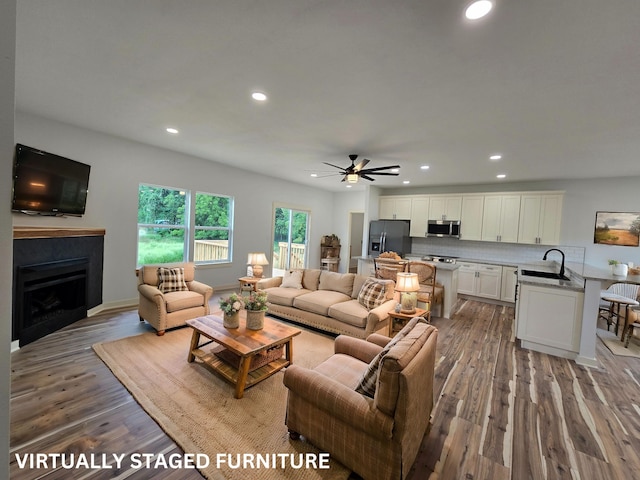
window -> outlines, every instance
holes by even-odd
[[[139,189],[138,216],[138,250],[137,261],[138,265],[154,263],[166,263],[190,260],[200,263],[230,262],[232,258],[231,249],[233,214],[233,198],[198,192],[193,196],[191,192],[174,188],[140,184]]]
[[[231,250],[230,249],[233,202],[231,197],[219,196],[198,192],[196,194],[195,209],[194,262],[231,262]]]

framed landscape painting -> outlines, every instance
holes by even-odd
[[[596,218],[594,236],[594,243],[601,244],[624,246],[640,246],[640,212],[603,212],[597,211]]]

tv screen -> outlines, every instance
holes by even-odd
[[[15,156],[12,210],[27,213],[36,213],[52,215],[75,215],[79,216],[84,214],[88,189],[90,166],[76,161],[17,143]]]

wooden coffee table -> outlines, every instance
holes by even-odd
[[[193,330],[187,362],[192,362],[197,358],[217,373],[224,379],[235,386],[235,398],[242,399],[245,388],[250,387],[272,375],[292,363],[293,355],[293,337],[300,334],[302,330],[282,324],[265,316],[264,323],[264,328],[260,330],[251,330],[246,328],[246,312],[242,309],[240,325],[238,329],[228,329],[223,326],[222,314],[205,316],[190,320],[186,322]],[[260,353],[280,345],[284,345],[285,355],[250,372],[251,360]],[[201,348],[214,342],[222,348],[229,350],[239,357],[239,367],[223,360],[212,350],[206,351]],[[201,335],[211,340],[200,345]]]

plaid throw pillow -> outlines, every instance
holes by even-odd
[[[375,279],[367,279],[363,285],[358,295],[358,302],[369,310],[375,308],[384,302],[386,293],[384,284],[376,281]]]
[[[158,288],[163,293],[178,291],[188,291],[188,288],[184,279],[184,268],[174,268],[158,267],[158,273],[159,283]]]
[[[355,390],[359,393],[374,398],[377,386],[378,372],[381,364],[384,357],[391,349],[395,345],[406,336],[408,332],[412,330],[417,323],[421,321],[426,321],[421,317],[415,317],[408,322],[383,349],[383,350],[378,353],[370,363],[368,367],[363,374]]]

